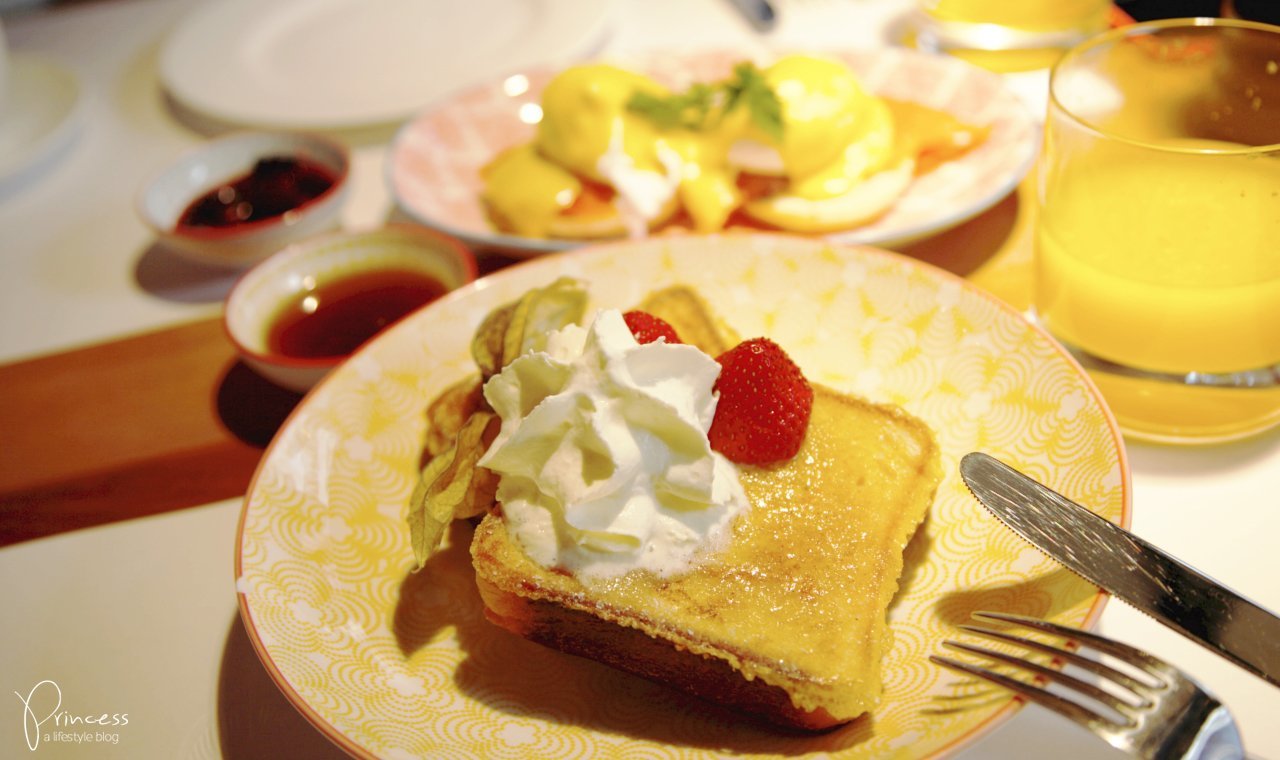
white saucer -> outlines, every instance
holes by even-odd
[[[42,58],[14,53],[10,58],[8,92],[3,115],[0,119],[0,191],[6,190],[49,165],[64,154],[79,129],[81,90],[77,77],[63,66]]]
[[[183,19],[168,37],[159,56],[162,86],[181,104],[208,117],[233,124],[290,129],[335,129],[387,124],[407,119],[436,97],[468,85],[539,62],[564,59],[590,52],[605,29],[610,4],[599,0],[468,0],[464,2],[423,2],[416,0],[222,0],[203,4]]]

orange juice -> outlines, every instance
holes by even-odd
[[[1205,442],[1239,437],[1280,423],[1280,78],[1275,75],[1280,28],[1227,19],[1174,20],[1124,26],[1090,39],[1065,54],[1053,70],[1038,193],[1040,221],[1037,227],[1035,309],[1047,328],[1082,359],[1126,434],[1167,441]]]
[[[1248,371],[1280,362],[1280,158],[1259,154],[1206,156],[1196,152],[1155,151],[1102,143],[1074,156],[1072,162],[1047,178],[1037,238],[1037,310],[1056,335],[1096,356],[1131,367],[1168,373]]]
[[[1190,153],[1159,152],[1103,143],[1081,153],[1046,179],[1036,242],[1036,309],[1054,335],[1093,356],[1135,369],[1179,375],[1250,371],[1280,363],[1280,158],[1257,154],[1207,157]],[[1144,380],[1108,372],[1091,373],[1122,426],[1133,435],[1161,440],[1209,440],[1234,438],[1274,424],[1280,416],[1280,388],[1217,388]]]

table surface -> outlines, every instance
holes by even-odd
[[[232,571],[235,530],[243,493],[266,443],[299,397],[269,385],[237,361],[218,324],[221,301],[234,276],[182,263],[157,246],[132,209],[139,184],[179,153],[214,133],[168,103],[158,83],[157,57],[166,34],[196,2],[192,0],[113,0],[0,6],[12,55],[42,57],[73,70],[83,89],[79,126],[69,146],[36,174],[0,191],[0,547],[0,644],[0,687],[23,697],[44,679],[58,683],[67,709],[129,714],[116,743],[41,744],[39,754],[54,757],[336,757],[342,754],[301,718],[269,680],[239,622]],[[1280,529],[1280,430],[1242,441],[1206,447],[1167,447],[1128,441],[1133,481],[1134,531],[1272,609],[1280,609],[1280,581],[1273,546]],[[727,46],[749,54],[810,47],[870,47],[895,41],[910,3],[905,0],[779,0],[779,28],[759,36],[723,0],[614,0],[598,53]],[[1114,600],[1100,617],[1100,632],[1137,644],[1180,665],[1223,698],[1239,719],[1251,758],[1280,758],[1280,692]],[[901,250],[966,277],[1020,306],[1029,269],[1028,219],[1033,212],[1027,185],[972,222]],[[1030,707],[960,752],[968,758],[1103,757],[1116,754],[1068,722]],[[391,126],[341,134],[354,147],[353,192],[342,219],[347,228],[375,227],[395,215],[382,176]],[[21,703],[0,709],[0,756],[18,756],[23,746]],[[1009,78],[1033,110],[1043,107],[1045,77],[1041,71]]]

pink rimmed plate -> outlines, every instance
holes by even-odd
[[[321,732],[358,757],[635,757],[660,758],[759,757],[821,751],[836,758],[923,757],[949,753],[1014,713],[1017,703],[934,666],[927,659],[974,609],[1009,610],[1089,627],[1099,614],[1104,596],[1005,529],[971,498],[955,470],[960,456],[976,448],[990,452],[1122,524],[1129,524],[1130,483],[1120,432],[1089,379],[1055,342],[1009,307],[951,275],[894,253],[778,235],[657,238],[599,246],[523,263],[456,291],[391,328],[338,368],[304,399],[270,446],[246,498],[237,547],[237,586],[245,626],[267,669],[284,693]],[[832,732],[809,737],[769,731],[665,688],[520,640],[485,621],[470,565],[467,526],[459,523],[424,571],[416,574],[402,513],[418,473],[426,405],[440,391],[473,371],[468,345],[475,327],[489,310],[564,274],[584,279],[596,305],[628,307],[657,287],[690,283],[744,336],[768,335],[780,343],[813,381],[907,408],[933,426],[942,447],[945,476],[929,519],[908,549],[908,569],[890,614],[895,643],[885,657],[885,697],[873,714]]]
[[[991,126],[990,136],[979,147],[916,179],[886,214],[864,226],[825,236],[830,241],[849,244],[897,245],[937,233],[977,215],[1005,197],[1027,173],[1038,151],[1039,129],[1020,100],[993,74],[952,57],[932,56],[905,49],[889,48],[871,51],[825,52],[847,63],[868,90],[883,96],[912,101],[945,111],[968,123]],[[575,247],[581,242],[523,237],[501,231],[491,223],[480,197],[482,167],[503,149],[532,139],[542,90],[557,70],[543,67],[516,73],[463,91],[436,103],[401,128],[394,140],[387,165],[387,181],[398,206],[414,220],[456,236],[474,246],[527,256]],[[639,55],[616,62],[676,87],[725,76],[743,56],[727,51]]]

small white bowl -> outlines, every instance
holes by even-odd
[[[138,213],[165,246],[183,257],[202,264],[225,268],[243,268],[253,265],[292,242],[340,227],[340,211],[349,190],[350,157],[348,148],[338,141],[311,134],[280,132],[241,132],[214,139],[188,152],[144,185],[137,199]],[[321,195],[282,215],[227,227],[178,227],[178,221],[190,204],[221,184],[250,173],[261,158],[302,158],[319,164],[334,175],[334,184]]]
[[[407,225],[392,225],[375,230],[324,235],[290,246],[246,272],[233,287],[225,302],[224,319],[225,331],[247,365],[279,386],[298,392],[305,392],[351,354],[317,357],[306,357],[284,353],[270,341],[274,325],[305,295],[341,281],[357,282],[376,272],[420,272],[437,281],[447,292],[473,281],[477,274],[475,257],[460,241],[429,229]]]

